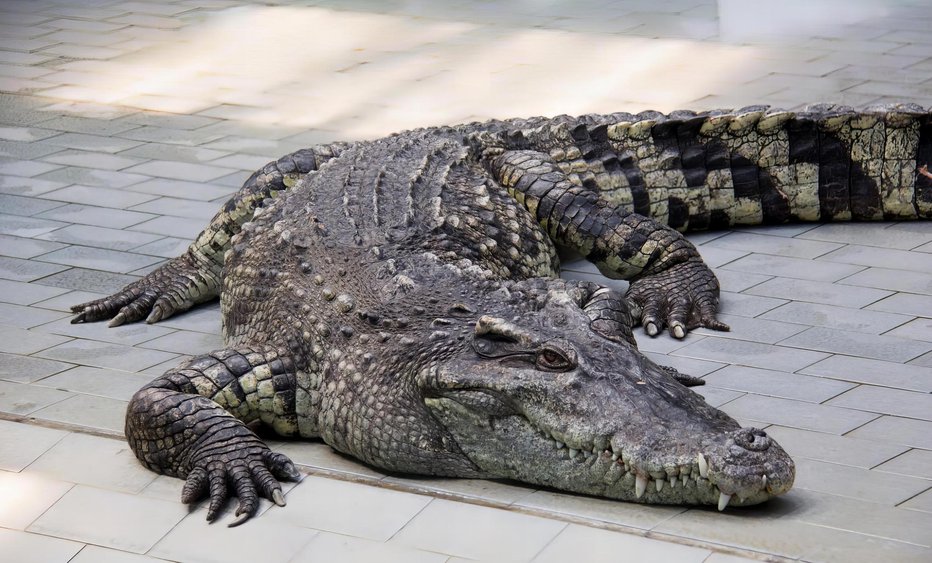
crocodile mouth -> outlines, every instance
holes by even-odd
[[[713,505],[722,511],[728,506],[747,506],[760,503],[789,490],[793,482],[795,471],[792,461],[779,446],[759,430],[736,428],[704,438],[689,448],[680,443],[664,447],[664,440],[632,440],[621,432],[589,435],[594,437],[579,439],[528,418],[491,393],[459,390],[426,400],[428,406],[453,435],[461,449],[478,467],[492,475],[583,494],[643,503]],[[747,451],[765,440],[769,442],[765,451]]]
[[[550,449],[560,462],[578,464],[577,471],[588,475],[601,474],[604,487],[599,495],[640,502],[664,504],[713,504],[721,511],[728,506],[747,506],[760,503],[789,490],[792,484],[780,470],[767,463],[726,466],[711,446],[706,454],[700,450],[693,455],[666,458],[662,462],[645,460],[638,447],[628,447],[617,438],[606,436],[587,442],[573,442],[553,431],[534,424],[526,418],[517,416],[527,427],[536,433],[542,446]],[[655,453],[654,459],[666,457]]]

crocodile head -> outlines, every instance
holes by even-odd
[[[496,314],[483,315],[476,324],[470,348],[435,367],[420,382],[425,404],[471,462],[489,476],[502,477],[578,493],[649,503],[676,504],[751,505],[788,491],[794,481],[794,463],[784,450],[761,430],[741,427],[736,421],[712,406],[638,351],[630,338],[609,334],[567,293],[551,290],[541,306],[521,311],[497,309]]]

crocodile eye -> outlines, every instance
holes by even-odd
[[[547,347],[539,351],[536,358],[536,366],[540,369],[546,371],[568,371],[575,368],[575,363],[562,352],[553,348]]]

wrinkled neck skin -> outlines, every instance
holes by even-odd
[[[511,289],[488,291],[468,345],[446,360],[425,365],[415,379],[423,402],[444,433],[480,473],[583,494],[647,503],[680,504],[751,505],[786,492],[793,484],[795,465],[782,448],[759,429],[742,429],[734,419],[714,408],[626,342],[607,338],[592,329],[585,313],[558,281],[541,296],[539,279],[509,284]],[[522,293],[522,284],[535,284],[536,292]],[[522,295],[519,299],[501,297],[510,293]]]

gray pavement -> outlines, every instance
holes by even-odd
[[[179,253],[250,172],[272,158],[320,141],[369,137],[416,126],[520,115],[729,107],[766,103],[791,108],[815,101],[861,104],[898,100],[932,106],[932,8],[926,0],[775,2],[729,0],[489,2],[156,0],[4,0],[0,5],[0,561],[505,561],[632,560],[729,562],[746,558],[821,561],[932,561],[932,222],[781,226],[696,234],[692,238],[723,283],[722,318],[733,332],[697,331],[684,340],[638,338],[653,359],[706,379],[705,398],[746,424],[766,428],[798,461],[797,487],[786,496],[753,509],[724,511],[645,506],[580,497],[499,482],[400,478],[358,464],[317,443],[273,442],[309,474],[299,485],[287,487],[288,508],[262,506],[263,515],[238,530],[205,523],[203,506],[190,512],[179,502],[181,482],[144,471],[120,438],[125,404],[134,391],[183,357],[219,347],[219,308],[212,304],[151,326],[70,325],[68,306],[112,292]],[[584,262],[570,261],[565,276],[606,281]]]

